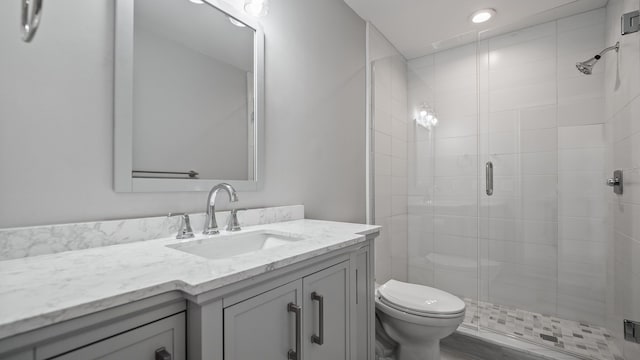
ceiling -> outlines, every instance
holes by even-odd
[[[475,41],[480,33],[482,37],[493,36],[536,24],[542,23],[605,6],[608,0],[345,0],[362,18],[369,21],[408,59],[414,58]],[[469,20],[472,13],[483,8],[494,8],[498,14],[485,24],[474,24]]]

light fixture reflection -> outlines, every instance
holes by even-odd
[[[238,27],[242,27],[243,28],[247,26],[243,23],[231,17],[229,17],[229,19],[230,23]]]
[[[204,2],[203,0],[202,0],[189,0],[191,3],[200,5],[205,3]]]
[[[423,104],[418,110],[418,114],[415,120],[417,124],[425,128],[430,129],[438,124],[438,120],[437,116],[434,110],[427,105]]]
[[[260,17],[268,15],[269,5],[269,0],[245,0],[244,9],[248,14],[256,17]]]

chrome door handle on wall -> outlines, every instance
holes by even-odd
[[[288,312],[293,312],[295,315],[295,346],[296,346],[295,350],[290,349],[288,352],[288,360],[301,360],[301,335],[302,327],[301,320],[302,322],[301,315],[301,307],[290,302],[287,307]]]
[[[21,22],[22,40],[25,42],[31,42],[35,35],[40,23],[42,10],[42,0],[22,0],[21,11],[22,11],[21,18]]]
[[[486,193],[489,197],[493,195],[493,165],[491,161],[490,161],[486,163]]]
[[[614,177],[607,180],[607,185],[613,187],[614,193],[621,195],[623,192],[623,174],[622,170],[615,170],[613,176]]]
[[[319,335],[311,335],[311,342],[319,345],[323,345],[324,333],[324,301],[323,296],[313,292],[311,295],[311,299],[314,301],[318,301],[319,307]]]

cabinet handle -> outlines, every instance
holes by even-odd
[[[312,343],[315,343],[319,345],[323,345],[324,340],[324,303],[323,296],[313,292],[311,296],[312,301],[318,301],[319,307],[319,336],[315,335],[312,335],[311,338]]]
[[[490,161],[486,163],[486,193],[489,197],[493,195],[493,165],[491,161]]]
[[[155,352],[155,360],[172,360],[172,355],[163,347],[158,349]]]
[[[301,351],[300,353],[301,346],[301,335],[302,327],[301,320],[302,322],[301,315],[301,307],[292,303],[289,303],[287,308],[288,312],[293,312],[295,315],[295,321],[296,319],[295,326],[295,340],[296,346],[295,351],[291,349],[288,352],[288,360],[301,360]]]

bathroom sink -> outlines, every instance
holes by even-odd
[[[291,236],[271,231],[257,231],[255,232],[217,235],[205,238],[177,244],[167,245],[169,247],[174,249],[210,259],[220,259],[277,247],[295,242],[304,239],[300,237]]]

